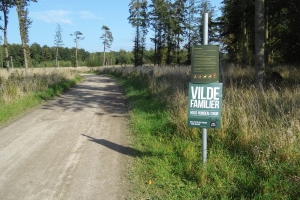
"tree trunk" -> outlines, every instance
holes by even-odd
[[[75,50],[75,56],[76,58],[75,58],[76,60],[75,60],[75,67],[78,67],[77,50],[78,49],[78,39],[76,38],[76,50]],[[77,37],[77,36],[76,36]]]
[[[154,36],[155,34],[154,43],[154,66],[156,66],[157,62],[157,56],[158,58],[157,53],[157,26],[155,23],[155,31],[153,32],[155,32]]]
[[[269,7],[265,6],[265,68],[268,68],[269,60],[269,46],[268,42],[269,38],[269,29],[268,14],[268,8]],[[267,0],[265,0],[265,5],[267,5]]]
[[[172,36],[171,29],[172,28],[168,27],[167,38],[167,61],[166,61],[168,65],[170,65],[172,61],[172,52],[171,54],[172,48],[172,42],[171,38]]]
[[[103,62],[103,67],[105,64],[105,52],[106,51],[105,47],[106,49],[105,44],[106,44],[104,41],[104,49]],[[105,41],[106,41],[106,34],[104,40]]]
[[[245,67],[247,63],[247,45],[248,47],[247,40],[247,33],[246,22],[244,22],[246,21],[242,22],[243,26],[243,48],[242,63],[242,68],[246,68]]]
[[[56,62],[56,67],[58,67],[58,46],[56,49],[56,61],[55,64]]]
[[[25,72],[26,76],[28,76],[28,65],[27,56],[26,45],[24,45],[23,41],[22,43],[24,58]]]
[[[9,55],[8,45],[7,36],[7,28],[8,22],[6,8],[2,5],[3,14],[4,20],[4,26],[3,30],[4,36],[4,42],[5,58],[6,66],[9,70],[10,66]]]
[[[179,52],[180,54],[180,35],[178,32],[177,41],[177,49],[176,60],[178,66],[180,63]]]
[[[265,64],[264,45],[265,41],[265,33],[264,12],[264,0],[255,0],[255,84],[257,88],[260,88],[260,86],[264,86],[264,82]]]
[[[11,61],[10,59],[11,63],[11,66],[13,70],[13,60],[11,55],[10,57]]]
[[[28,75],[28,69],[27,52],[27,46],[25,41],[26,39],[26,34],[28,34],[23,31],[25,30],[21,31],[23,30],[21,29],[25,29],[24,24],[25,23],[22,23],[24,19],[22,17],[22,6],[20,1],[17,1],[16,6],[17,4],[17,9],[19,24],[20,33],[22,46],[23,51],[24,61],[25,73],[27,77]]]
[[[104,49],[103,62],[103,66],[105,66],[105,59],[106,61],[105,55],[105,51]]]
[[[139,40],[140,42],[140,37],[139,26],[137,26],[137,33],[136,48],[136,66],[139,66],[139,55],[140,44]]]

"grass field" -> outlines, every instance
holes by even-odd
[[[291,67],[285,67],[277,68],[283,78],[283,82],[278,85],[271,85],[261,90],[256,90],[253,84],[254,72],[252,68],[243,69],[230,67],[223,70],[222,79],[224,84],[223,95],[222,129],[208,129],[208,158],[205,168],[202,164],[201,129],[187,127],[187,91],[190,78],[189,73],[190,67],[144,67],[142,68],[118,68],[102,69],[98,73],[111,74],[119,78],[121,83],[124,87],[126,95],[130,103],[130,126],[135,139],[133,146],[136,150],[135,166],[129,173],[133,186],[133,199],[297,199],[300,195],[300,113],[299,106],[300,101],[299,70]]]
[[[119,78],[129,101],[130,115],[130,128],[134,138],[132,146],[135,150],[135,162],[133,167],[128,173],[132,186],[132,199],[298,199],[300,195],[300,108],[300,100],[299,69],[290,67],[280,67],[275,69],[283,76],[283,82],[277,85],[269,85],[261,90],[256,90],[253,84],[254,72],[252,68],[241,69],[232,67],[224,68],[222,79],[224,85],[223,92],[222,125],[221,129],[208,129],[208,158],[205,168],[202,163],[201,129],[187,127],[187,97],[190,68],[186,67],[112,67],[108,68],[98,68],[98,73],[111,74]],[[25,77],[21,69],[9,72],[1,71],[0,82],[0,124],[56,95],[80,81],[79,72],[84,72],[91,68],[40,68],[29,70],[29,77]]]
[[[60,94],[76,84],[82,80],[82,76],[79,76],[79,72],[87,71],[86,68],[79,69],[65,68],[30,68],[29,71],[29,75],[27,78],[25,75],[24,69],[16,69],[8,71],[6,70],[0,70],[0,125],[10,120],[45,101],[50,99],[55,96]]]

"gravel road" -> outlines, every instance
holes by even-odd
[[[121,89],[111,77],[84,74],[86,80],[59,97],[50,101],[8,124],[0,128],[0,199],[26,200],[69,199],[75,200],[96,199],[125,199],[127,194],[127,185],[124,173],[128,165],[128,159],[131,155],[131,149],[128,145],[128,135],[126,131],[127,105]]]

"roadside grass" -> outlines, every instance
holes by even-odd
[[[3,77],[0,77],[0,118],[0,125],[10,120],[23,113],[47,100],[48,100],[62,93],[71,87],[80,82],[83,78],[74,72],[71,74],[55,73],[39,75],[34,74],[34,75],[26,78],[23,74],[19,74],[17,70],[16,72],[10,74],[7,79]]]
[[[285,74],[283,83],[277,87],[271,85],[266,89],[259,91],[253,87],[253,69],[230,68],[223,73],[224,88],[223,100],[222,129],[208,129],[208,159],[206,165],[202,166],[202,154],[201,129],[187,128],[187,86],[189,79],[189,68],[183,67],[163,67],[159,68],[145,67],[142,68],[119,68],[101,69],[99,73],[110,74],[118,77],[130,104],[130,124],[131,132],[136,136],[132,146],[137,150],[134,167],[129,171],[129,176],[133,185],[133,199],[297,199],[300,195],[300,124],[299,119],[300,87],[297,80],[292,80],[289,74],[296,77],[300,72],[293,69],[293,73],[288,72],[289,68],[282,68],[281,74]]]

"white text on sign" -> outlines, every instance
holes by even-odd
[[[219,99],[217,96],[219,95],[220,87],[202,87],[198,86],[196,87],[192,86],[191,88],[192,98],[190,101],[190,108],[204,108],[219,109],[220,106]]]

